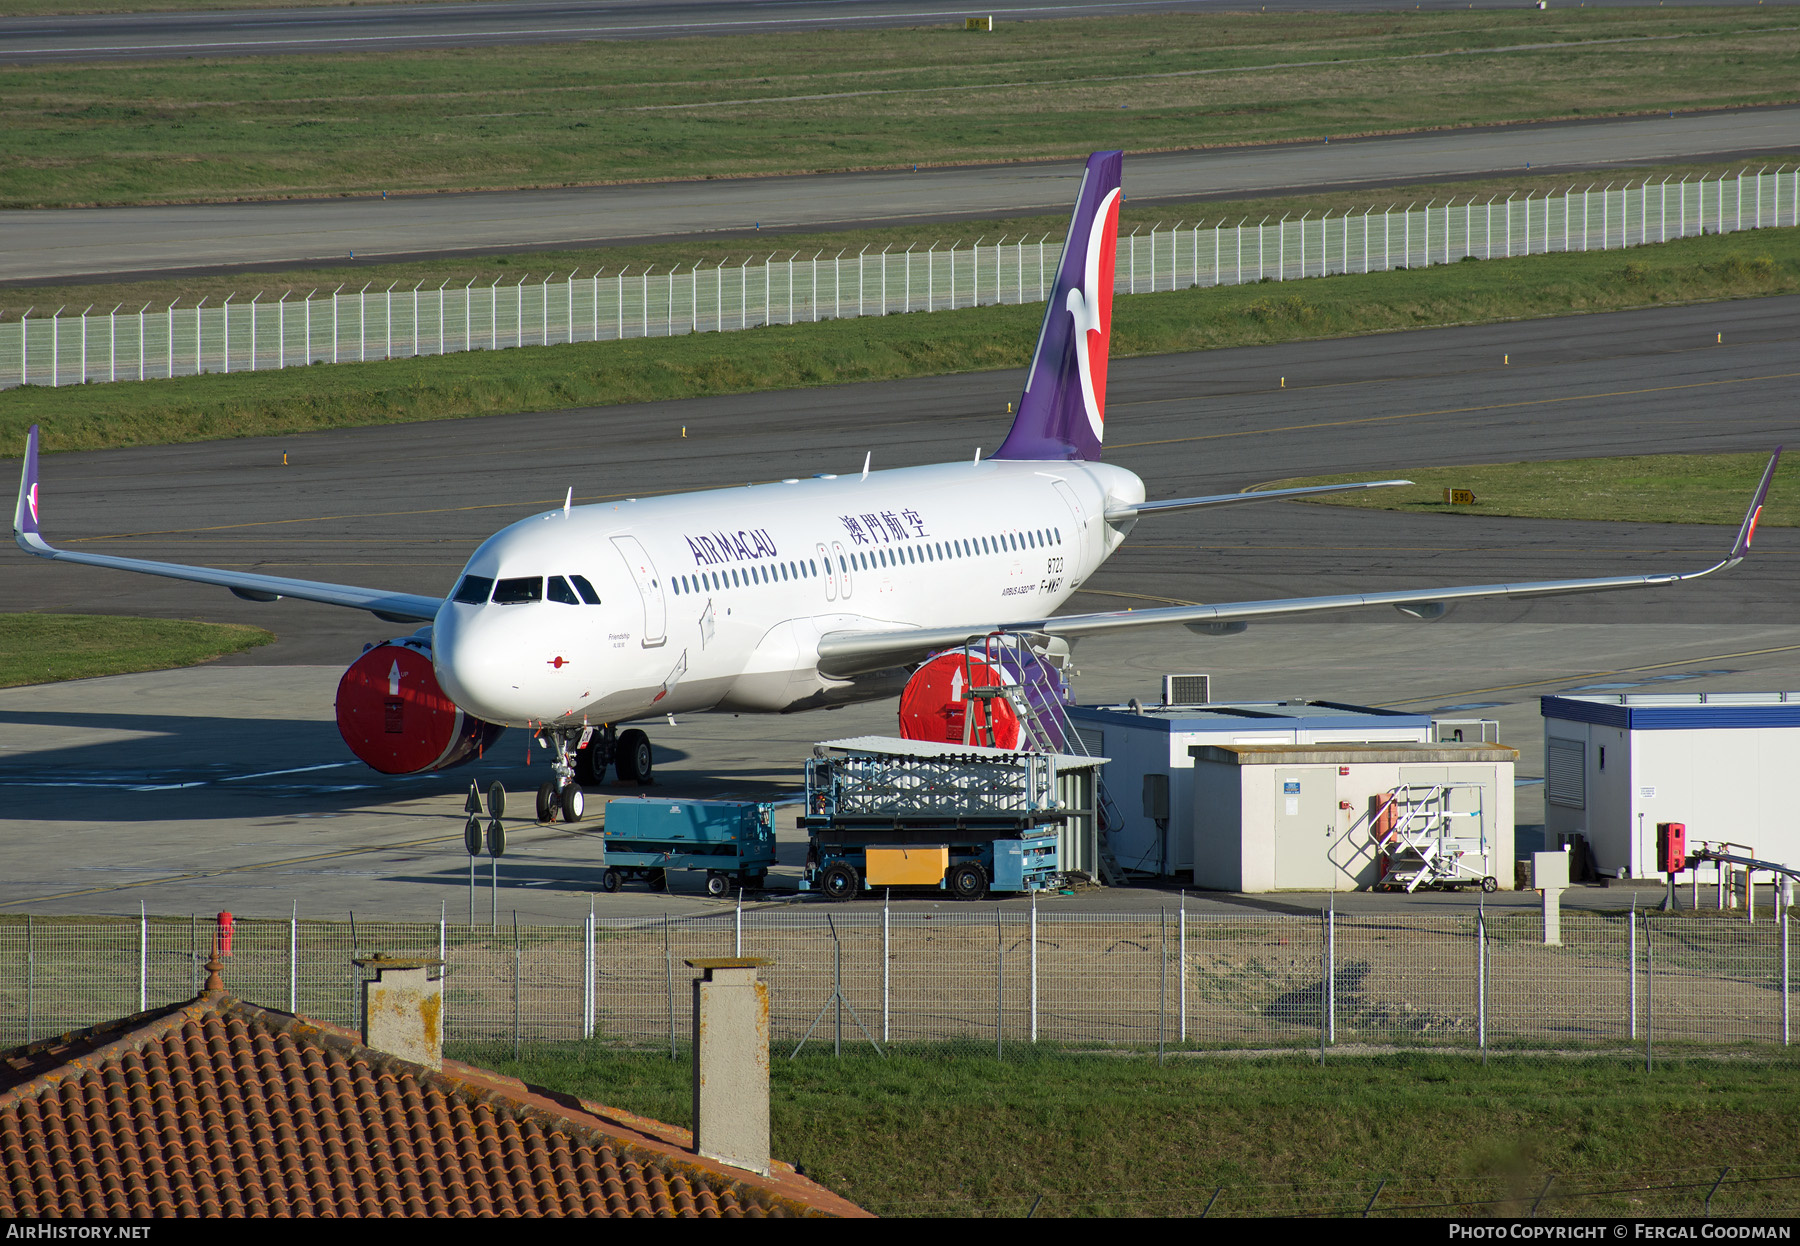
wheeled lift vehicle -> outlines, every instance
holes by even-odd
[[[628,881],[643,880],[653,892],[666,890],[668,870],[705,871],[705,893],[716,898],[726,896],[734,885],[747,890],[763,889],[768,869],[776,862],[772,804],[752,802],[627,797],[615,799],[606,804],[602,834],[606,866],[601,882],[605,892],[616,892]]]
[[[1053,887],[1060,879],[1059,830],[1070,812],[1056,798],[1055,754],[874,737],[818,745],[807,765],[806,811],[798,824],[809,832],[808,858],[799,889],[846,901],[869,889],[924,888],[947,892],[960,899],[978,899],[992,892],[1020,892]]]

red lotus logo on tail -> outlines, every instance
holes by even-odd
[[[1096,441],[1103,441],[1104,410],[1116,249],[1120,189],[1115,188],[1103,199],[1089,232],[1083,287],[1069,290],[1067,305],[1081,339],[1076,351],[1080,375],[1084,408]]]
[[[1759,521],[1762,508],[1759,504],[1753,512],[1746,529],[1743,543],[1746,550],[1752,544],[1757,525]]]

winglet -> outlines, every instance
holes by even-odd
[[[43,544],[39,531],[39,493],[38,460],[39,426],[33,424],[29,430],[21,477],[21,483],[13,519],[14,538],[23,548],[32,549]]]
[[[1766,497],[1771,485],[1783,448],[1778,446],[1774,451],[1751,501],[1740,530],[1728,556],[1727,565],[1733,565],[1742,560],[1748,554]]]

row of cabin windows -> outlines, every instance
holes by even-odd
[[[602,600],[586,577],[579,575],[540,577],[520,577],[495,580],[488,577],[466,575],[452,598],[458,603],[471,604],[491,603],[504,605],[532,603],[545,600],[572,605],[600,605]]]
[[[676,595],[683,595],[713,589],[722,590],[729,587],[741,587],[753,583],[769,583],[815,577],[819,574],[816,561],[800,560],[781,564],[758,564],[740,569],[734,568],[723,571],[709,571],[673,577]]]
[[[939,561],[1063,544],[1060,528],[859,551],[839,556],[840,572],[848,572],[852,566],[862,570]],[[601,605],[601,599],[589,581],[582,575],[496,579],[466,574],[452,599],[462,604],[526,604],[546,600],[571,605]],[[816,577],[819,573],[816,560],[797,561],[675,576],[675,591],[679,595],[703,591]]]
[[[1020,533],[857,551],[838,557],[841,572],[924,563],[1059,545],[1064,541],[1059,527]],[[760,564],[747,568],[674,577],[677,595],[715,589],[815,577],[818,573],[816,562],[809,559],[783,564]]]

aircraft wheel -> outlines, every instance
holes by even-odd
[[[596,736],[587,747],[577,751],[575,755],[575,768],[576,782],[584,786],[598,786],[603,784],[607,767],[604,750],[601,746],[600,738]]]
[[[615,764],[619,778],[623,782],[646,785],[650,783],[653,764],[653,753],[647,736],[642,730],[632,729],[621,733],[618,742]]]
[[[623,877],[616,868],[609,868],[604,871],[602,878],[602,888],[608,893],[617,893],[623,885]]]
[[[821,876],[820,891],[826,898],[835,901],[845,901],[853,899],[860,893],[861,879],[855,867],[840,860],[827,867]]]
[[[558,810],[559,796],[555,782],[547,779],[538,790],[536,800],[536,821],[542,824],[554,823]]]
[[[714,898],[722,898],[730,891],[730,881],[725,875],[715,872],[709,872],[705,881],[705,890],[707,895]]]
[[[978,862],[966,861],[953,867],[949,876],[950,889],[956,898],[964,900],[979,900],[986,895],[988,888],[988,877],[986,871]]]
[[[585,806],[585,798],[580,784],[576,782],[565,786],[561,793],[559,803],[562,816],[565,822],[573,824],[582,820]]]

